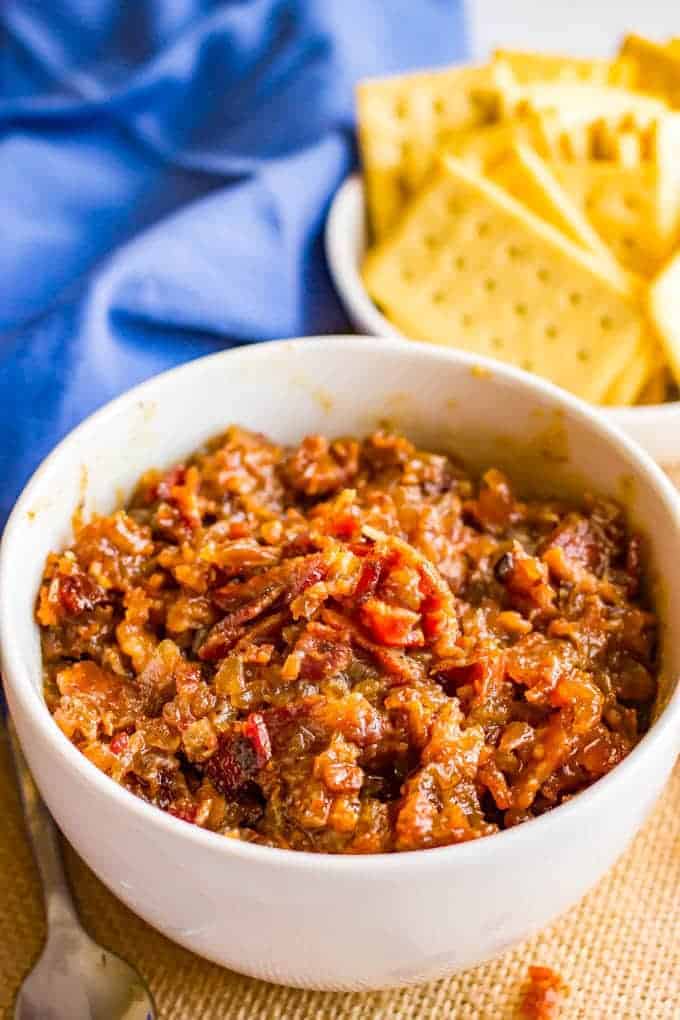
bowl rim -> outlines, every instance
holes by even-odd
[[[353,172],[344,179],[333,196],[327,217],[324,232],[324,246],[331,278],[335,289],[348,313],[375,336],[409,339],[383,315],[368,293],[354,258],[348,257],[347,232],[348,217],[356,215],[357,208],[365,210],[363,178],[359,172]],[[600,406],[600,410],[623,429],[644,426],[660,428],[677,426],[680,409],[680,400],[656,404],[628,406],[624,405]]]
[[[18,498],[5,527],[0,546],[0,652],[5,680],[33,732],[47,745],[49,753],[60,756],[76,782],[91,784],[111,808],[126,811],[161,834],[176,836],[202,849],[236,856],[255,865],[309,869],[324,872],[358,872],[369,878],[390,874],[394,869],[405,870],[458,864],[533,840],[541,832],[567,825],[586,803],[595,803],[616,786],[624,787],[628,775],[642,758],[675,729],[680,735],[680,681],[676,685],[657,720],[623,761],[574,798],[539,817],[512,828],[470,842],[428,849],[359,855],[327,854],[270,847],[240,841],[185,823],[135,796],[105,775],[70,742],[54,722],[43,699],[31,680],[32,672],[11,635],[11,552],[28,519],[27,514],[47,473],[88,429],[118,415],[128,405],[148,398],[158,400],[158,386],[191,374],[206,363],[225,360],[266,360],[273,348],[289,350],[290,354],[342,345],[346,352],[361,356],[362,351],[410,357],[485,370],[507,382],[536,392],[603,437],[634,469],[644,483],[653,489],[680,533],[680,498],[672,483],[647,453],[589,405],[547,381],[519,369],[452,349],[388,338],[357,335],[332,335],[278,340],[230,349],[193,359],[150,378],[108,402],[68,433],[36,469]]]
[[[343,304],[352,317],[359,320],[363,328],[370,329],[371,335],[399,339],[409,339],[382,314],[369,295],[361,276],[358,263],[348,248],[352,240],[347,231],[347,220],[360,210],[362,220],[365,224],[364,186],[361,174],[354,172],[345,178],[333,197],[324,228],[324,247],[332,282]]]

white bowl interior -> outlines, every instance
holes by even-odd
[[[538,494],[565,492],[578,499],[589,488],[624,500],[633,519],[650,539],[651,568],[665,579],[661,605],[668,619],[680,619],[680,580],[677,571],[664,571],[664,565],[680,556],[680,542],[669,483],[664,500],[648,477],[653,465],[641,468],[631,447],[595,423],[588,409],[528,375],[424,345],[347,337],[279,342],[202,359],[162,376],[114,402],[75,431],[42,466],[25,492],[7,529],[3,551],[3,579],[11,578],[11,600],[4,600],[3,633],[11,636],[13,654],[24,662],[34,692],[40,692],[40,649],[33,608],[46,554],[70,541],[72,512],[80,505],[85,515],[109,511],[122,501],[144,469],[175,462],[233,422],[262,431],[283,442],[294,442],[306,433],[363,434],[381,425],[394,426],[422,445],[456,453],[470,466],[498,465],[522,486]],[[676,639],[666,648],[665,675],[670,678],[680,673],[680,644]]]
[[[325,241],[328,264],[333,282],[352,324],[359,332],[405,339],[404,335],[384,316],[370,298],[362,280],[360,269],[367,246],[367,234],[363,186],[360,176],[356,174],[347,179],[338,191],[331,206],[326,224]],[[605,409],[603,413],[615,424],[637,441],[652,456],[663,464],[680,464],[680,443],[677,438],[680,428],[680,401],[659,405]]]

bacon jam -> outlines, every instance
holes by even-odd
[[[657,619],[645,601],[639,538],[629,530],[621,507],[589,496],[578,507],[559,500],[520,500],[505,475],[493,468],[475,480],[447,455],[419,450],[403,436],[379,432],[362,441],[309,436],[290,449],[234,426],[180,465],[143,475],[127,509],[79,523],[70,549],[48,557],[36,611],[42,635],[46,699],[57,725],[91,762],[128,790],[181,820],[236,838],[268,846],[332,853],[371,853],[439,847],[479,838],[538,816],[569,799],[608,772],[629,753],[647,726],[657,689],[655,658]]]

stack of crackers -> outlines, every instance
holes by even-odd
[[[669,398],[680,379],[680,39],[659,44],[631,34],[613,59],[586,60],[545,54],[499,50],[488,65],[459,67],[362,82],[358,89],[359,139],[371,243],[362,269],[370,296],[405,335],[497,358],[542,375],[587,400],[606,405],[657,403]]]

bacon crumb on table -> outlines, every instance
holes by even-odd
[[[558,1020],[559,1012],[561,1003],[568,994],[568,989],[558,974],[550,968],[542,966],[530,966],[529,971],[529,982],[524,992],[520,1008],[520,1016],[526,1020]]]
[[[644,599],[644,549],[618,505],[589,496],[578,507],[559,500],[521,500],[497,468],[473,479],[449,456],[418,449],[403,436],[379,432],[365,439],[308,437],[292,450],[234,426],[181,464],[143,475],[126,509],[78,523],[72,547],[48,557],[35,613],[41,627],[46,699],[56,723],[89,760],[126,789],[177,818],[234,838],[282,848],[353,854],[434,848],[479,838],[542,814],[589,786],[625,757],[645,731],[656,694],[656,617]]]

